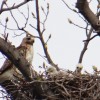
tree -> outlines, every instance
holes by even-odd
[[[87,72],[85,74],[81,74],[82,66],[81,64],[83,59],[84,53],[86,52],[88,44],[92,40],[97,36],[99,36],[99,25],[100,27],[99,22],[98,16],[99,18],[99,13],[98,11],[96,16],[89,7],[89,2],[86,1],[88,0],[77,0],[76,7],[77,8],[79,12],[78,12],[75,10],[70,8],[64,0],[61,1],[71,10],[78,14],[79,13],[85,18],[85,22],[87,25],[86,29],[85,27],[87,39],[85,40],[84,41],[84,46],[79,58],[78,64],[75,71],[73,72],[68,70],[64,71],[60,70],[60,68],[52,59],[48,51],[48,47],[47,43],[51,38],[51,33],[49,36],[47,40],[48,41],[45,41],[44,36],[45,28],[45,24],[47,20],[49,13],[49,3],[47,3],[46,11],[44,7],[40,8],[39,4],[39,0],[34,0],[36,1],[30,0],[26,0],[22,1],[21,0],[19,4],[13,3],[12,7],[8,5],[10,1],[4,0],[3,0],[1,6],[0,14],[8,12],[11,14],[5,19],[5,24],[1,23],[2,27],[4,27],[2,37],[0,37],[0,52],[6,56],[18,69],[20,71],[24,78],[20,79],[19,78],[17,82],[12,82],[12,80],[7,80],[4,82],[0,84],[6,91],[7,95],[6,94],[6,98],[14,99],[15,100],[19,99],[20,100],[31,100],[36,99],[43,100],[41,99],[53,100],[57,100],[64,99],[68,100],[73,99],[77,99],[81,100],[88,99],[93,99],[97,100],[100,99],[99,92],[99,73],[98,69],[94,66],[93,65],[94,72],[93,76]],[[34,73],[33,77],[30,77],[29,69],[28,68],[29,64],[27,60],[22,56],[20,54],[16,49],[10,42],[8,38],[10,33],[7,33],[11,31],[16,31],[15,36],[17,36],[21,37],[23,33],[19,34],[17,33],[18,31],[26,33],[29,33],[29,30],[27,30],[27,27],[31,27],[35,30],[37,31],[38,35],[35,35],[30,33],[33,37],[40,40],[42,45],[45,56],[43,56],[39,55],[46,60],[52,67],[48,69],[45,63],[43,63],[44,72],[40,74],[38,73],[34,70],[33,69]],[[34,6],[35,11],[31,13],[30,12],[29,7],[27,4],[27,13],[22,12],[20,11],[20,7],[22,7],[28,3],[29,2],[34,3],[35,7]],[[19,11],[17,12],[22,15],[25,21],[25,22],[21,27],[19,23],[17,20],[16,15],[12,14],[14,13],[13,11],[15,10]],[[11,28],[10,29],[8,24],[11,20],[9,19],[12,18],[16,24],[16,29]],[[35,26],[30,23],[29,24],[30,17],[34,17],[33,18],[36,22],[36,26]],[[45,17],[43,21],[41,21],[40,16],[40,9],[43,13]],[[92,37],[91,36],[91,35],[94,29],[97,34]],[[69,23],[81,27],[73,23],[70,19],[68,19]],[[90,23],[91,28],[89,29],[88,27]],[[98,1],[98,10],[99,8],[99,0]],[[2,92],[4,92],[3,89]]]

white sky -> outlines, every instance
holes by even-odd
[[[79,18],[78,14],[76,14],[67,8],[62,1],[63,0],[40,0],[39,2],[46,10],[46,6],[45,8],[47,1],[50,5],[50,11],[47,22],[46,23],[46,31],[44,34],[45,39],[46,41],[50,33],[51,35],[52,33],[52,38],[49,40],[48,45],[48,50],[54,62],[60,66],[62,68],[67,69],[74,70],[78,62],[81,51],[83,47],[83,43],[82,41],[86,39],[85,34],[85,30],[79,28],[73,25],[68,23],[67,19],[69,18],[75,23],[79,25],[84,27],[85,25],[85,24],[81,18]],[[99,53],[100,49],[99,42],[100,42],[100,38],[98,37],[95,38],[95,39],[90,42],[88,49],[85,54],[84,57],[83,62],[84,70],[86,70],[92,72],[92,65],[96,65],[99,69],[100,63],[99,59],[100,59]],[[40,64],[41,66],[44,60],[36,53],[38,53],[44,56],[43,51],[40,41],[37,39],[35,40],[34,49],[34,57],[33,64],[36,69]],[[9,36],[9,40],[13,42],[11,43],[17,46],[19,45],[21,41],[23,36],[14,38],[12,37],[13,33],[10,31],[9,30],[10,35]],[[26,21],[22,18],[22,15],[19,15],[17,10],[13,10],[13,14],[20,24],[20,26],[24,25],[24,21]],[[75,9],[75,6],[76,0],[65,0],[68,5],[72,8]],[[4,22],[6,17],[9,16],[9,12],[5,12],[1,14],[0,19],[4,24]],[[35,14],[35,2],[31,1],[33,2],[27,3],[29,4],[30,12],[33,11]],[[16,28],[16,25],[10,16],[8,26],[11,28]],[[34,35],[37,35],[37,32],[29,26],[26,29]],[[91,3],[91,7],[93,11],[96,11],[97,2],[96,1]],[[27,17],[27,6],[25,5],[21,7],[20,6],[20,10],[24,12],[26,15]],[[10,5],[11,5],[16,1],[17,3],[21,1],[19,0],[8,0]],[[30,16],[30,22],[35,25],[36,25],[36,21]],[[40,11],[41,19],[42,21],[44,17],[42,11],[41,12]],[[0,33],[4,33],[2,32],[4,31],[2,26],[0,26]],[[3,63],[0,63],[0,67],[2,64]],[[2,62],[2,59],[0,59],[1,60],[0,62]],[[17,30],[16,34],[18,32]],[[2,57],[1,55],[0,57]],[[2,0],[0,1],[1,2]]]
[[[75,70],[75,68],[78,62],[81,51],[83,48],[83,43],[82,41],[86,39],[85,34],[85,30],[79,28],[73,25],[69,24],[67,20],[69,18],[75,23],[79,25],[84,27],[85,25],[85,24],[81,18],[79,18],[79,16],[67,8],[61,0],[39,0],[40,5],[42,5],[46,10],[46,3],[48,2],[50,5],[50,11],[46,24],[46,31],[44,34],[45,40],[47,40],[50,33],[51,35],[52,33],[52,38],[49,40],[48,45],[48,50],[54,62],[60,66],[62,68],[71,70]],[[87,70],[88,72],[92,72],[92,65],[96,65],[100,70],[100,60],[99,62],[100,56],[100,37],[96,37],[95,39],[90,42],[88,49],[85,54],[84,57],[83,62],[84,70]],[[33,65],[35,69],[38,69],[38,66],[41,66],[44,60],[36,53],[38,53],[44,56],[43,51],[40,41],[37,39],[35,40],[34,49],[34,56]],[[9,33],[9,39],[12,43],[13,44],[17,46],[19,45],[23,37],[24,36],[20,37],[13,38],[13,33],[12,31],[8,31]],[[15,17],[18,21],[21,27],[22,25],[23,27],[25,21],[22,16],[23,15],[18,14],[18,12],[17,10],[13,10],[13,13]],[[5,12],[0,15],[0,21],[3,23],[5,23],[5,18],[9,16],[9,12]],[[77,0],[65,0],[68,5],[72,8],[74,9],[75,8],[75,4]],[[95,0],[92,0],[90,7],[94,12],[96,11],[97,3]],[[16,25],[10,16],[9,19],[8,26],[11,28],[16,28]],[[29,4],[30,12],[32,12],[32,10],[35,14],[35,2],[31,1],[33,2],[27,3]],[[28,26],[26,30],[32,33],[30,34],[37,35],[37,33],[35,30]],[[23,11],[26,16],[27,16],[27,6],[25,5],[19,8],[21,9],[19,10]],[[12,5],[14,1],[15,2],[21,2],[21,0],[7,0],[9,1],[9,5]],[[36,24],[36,20],[32,19],[31,15],[30,18],[29,22],[30,22],[35,26]],[[0,25],[0,33],[2,33],[4,32],[4,28]],[[0,60],[0,67],[3,63],[4,59],[1,59]],[[40,15],[42,21],[44,17],[42,12],[40,12],[42,14]],[[0,5],[2,1],[3,0],[0,0]],[[17,33],[20,31],[14,31]],[[3,56],[1,55],[0,55],[0,58]],[[41,70],[40,68],[39,70]]]

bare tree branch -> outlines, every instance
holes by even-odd
[[[19,4],[8,8],[3,8],[3,6],[1,10],[0,8],[0,14],[5,11],[7,11],[18,8],[27,3],[30,1],[33,1],[31,0],[24,0],[23,2]],[[4,3],[3,4],[4,6]]]
[[[58,66],[53,62],[48,52],[48,50],[47,45],[46,45],[44,40],[43,37],[42,33],[40,29],[40,21],[39,8],[38,0],[36,0],[36,9],[37,23],[37,30],[40,37],[41,42],[45,53],[47,59],[49,63],[50,64],[56,68],[58,70],[59,70]]]
[[[14,46],[9,43],[8,43],[3,39],[0,37],[0,50],[4,55],[8,57],[8,59],[10,59],[14,64],[21,72],[27,81],[31,81],[32,79],[30,77],[30,71],[28,66],[30,66],[26,59],[16,50]]]
[[[89,44],[90,40],[94,39],[96,36],[100,35],[100,22],[98,18],[99,14],[99,13],[96,15],[93,13],[89,7],[89,5],[87,1],[88,0],[77,0],[77,2],[76,6],[81,14],[83,15],[90,24],[92,26],[89,32],[89,34],[87,34],[87,30],[86,29],[87,39],[85,41],[83,50],[82,51],[79,58],[79,63],[82,63],[82,60],[85,52],[86,52],[88,44]],[[91,35],[93,31],[93,29],[95,29],[97,33],[97,34],[92,37],[91,36]]]
[[[89,42],[90,41],[85,41],[83,49],[80,55],[78,63],[82,63],[83,57],[87,49]],[[91,28],[87,37],[87,40],[89,40],[93,31],[93,28]]]
[[[71,24],[72,24],[77,27],[82,29],[86,29],[85,30],[87,29],[75,23],[68,18],[68,22]],[[88,28],[87,30],[89,30]]]
[[[80,14],[81,13],[91,25],[97,32],[99,35],[100,29],[100,22],[97,16],[93,13],[89,7],[89,5],[87,1],[88,0],[77,0],[76,6],[78,9]]]

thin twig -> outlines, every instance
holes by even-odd
[[[18,8],[27,3],[30,1],[33,1],[31,0],[24,0],[23,2],[17,5],[10,7],[6,8],[2,8],[0,11],[0,14],[5,11],[7,11]]]
[[[27,17],[25,16],[23,12],[21,12],[18,8],[18,11],[22,14],[26,21],[23,27],[21,28],[24,29],[26,27],[29,19],[29,7],[27,3],[27,8],[28,12]]]
[[[47,20],[49,13],[49,4],[47,4],[47,12],[46,12],[43,10],[42,10],[45,16],[45,18],[43,22],[43,26],[42,35],[44,33],[45,29],[45,23]]]
[[[88,44],[89,44],[89,41],[86,41],[84,44],[84,46],[82,51],[80,55],[78,63],[82,63],[83,57],[85,52],[86,52]],[[93,31],[93,30],[92,26],[87,37],[87,40],[89,40]]]
[[[43,35],[40,28],[40,21],[39,8],[38,0],[36,0],[36,14],[37,18],[36,16],[37,20],[37,30],[42,44],[44,52],[48,61],[48,63],[55,67],[58,71],[59,70],[58,66],[53,62],[48,52],[48,50],[47,45],[46,45],[44,40]]]

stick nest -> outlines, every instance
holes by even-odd
[[[8,96],[4,96],[8,98],[9,96],[11,99],[11,95],[18,97],[16,100],[29,100],[33,99],[35,100],[37,93],[33,92],[35,93],[35,96],[33,96],[32,88],[33,86],[37,86],[38,83],[41,84],[43,91],[45,98],[50,98],[45,100],[100,100],[100,78],[99,73],[89,74],[91,73],[80,74],[82,73],[75,73],[71,71],[61,71],[55,74],[51,74],[39,75],[33,80],[35,81],[29,82],[21,81],[18,83],[12,83],[6,82],[2,84],[3,88],[4,86],[7,93]],[[47,91],[51,91],[54,95],[49,96],[47,95],[46,94]],[[45,88],[44,84],[46,84],[48,86],[48,90],[45,90]],[[4,91],[0,91],[3,92],[4,94]],[[10,92],[10,96],[9,94]],[[23,98],[25,99],[22,99]]]

